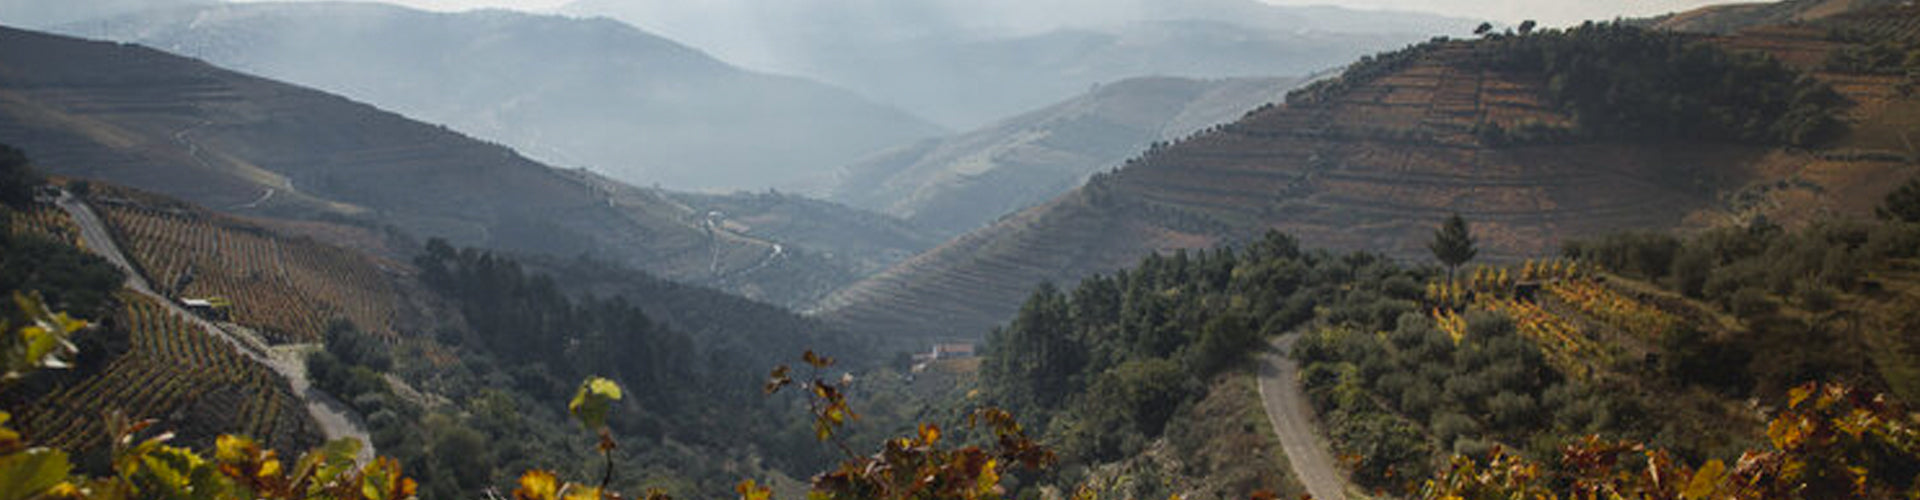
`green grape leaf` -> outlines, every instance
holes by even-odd
[[[71,465],[65,453],[55,450],[36,448],[17,453],[0,456],[0,500],[17,500],[36,497],[41,493],[61,483],[71,471]]]
[[[598,429],[603,427],[612,402],[622,399],[623,393],[619,385],[611,380],[600,377],[591,377],[584,381],[568,406],[568,411],[588,429]]]

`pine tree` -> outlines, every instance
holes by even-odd
[[[1452,282],[1458,266],[1472,260],[1478,252],[1466,222],[1457,212],[1449,217],[1435,233],[1433,241],[1429,243],[1429,248],[1437,259],[1448,267],[1448,281]]]

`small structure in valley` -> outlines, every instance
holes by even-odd
[[[190,312],[206,318],[228,322],[232,305],[231,301],[224,297],[215,296],[206,298],[184,298],[180,300],[181,305]]]
[[[930,352],[915,353],[912,358],[913,362],[912,371],[917,372],[923,371],[929,366],[937,362],[943,361],[971,359],[976,357],[975,345],[968,343],[937,343],[931,346]]]

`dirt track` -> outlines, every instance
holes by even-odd
[[[362,463],[369,463],[375,455],[369,434],[357,416],[337,400],[311,386],[307,378],[302,356],[289,355],[292,351],[315,346],[284,346],[271,349],[260,340],[237,335],[181,308],[170,299],[154,292],[144,277],[140,275],[117,245],[105,225],[88,205],[63,191],[55,203],[70,215],[80,232],[86,248],[117,266],[126,274],[126,287],[163,305],[172,313],[188,320],[206,333],[229,343],[240,353],[267,366],[288,380],[295,394],[300,397],[328,440],[351,437],[360,440],[363,445],[357,457]]]
[[[1314,498],[1325,500],[1341,500],[1345,498],[1345,478],[1320,437],[1311,408],[1296,378],[1297,366],[1287,355],[1298,334],[1289,334],[1274,341],[1269,351],[1260,357],[1258,387],[1263,406],[1295,475]]]

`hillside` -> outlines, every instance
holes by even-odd
[[[979,227],[997,217],[1044,201],[1081,184],[1091,174],[1113,166],[1155,142],[1176,140],[1202,128],[1228,122],[1261,105],[1280,101],[1297,80],[1290,78],[1254,78],[1207,80],[1149,76],[1099,86],[1088,93],[966,133],[894,149],[841,169],[832,196],[837,201],[897,216],[948,237]]]
[[[840,271],[839,275],[822,277],[834,279],[829,286],[817,289],[819,295],[808,296],[810,300],[817,299],[828,291],[877,272],[939,244],[940,237],[917,223],[889,215],[779,191],[768,191],[762,193],[738,192],[727,194],[665,193],[669,197],[687,205],[729,231],[795,246],[781,249],[782,258],[818,258],[829,268]],[[798,257],[787,255],[789,251],[810,254]]]
[[[233,4],[146,12],[64,25],[58,31],[78,36],[141,44],[239,71],[324,90],[505,145],[546,164],[589,168],[628,183],[697,190],[786,188],[791,183],[881,149],[942,133],[941,129],[901,111],[869,102],[849,91],[805,79],[759,73],[731,66],[699,51],[615,21],[494,11],[431,13],[378,3]]]
[[[33,0],[0,0],[0,24],[38,29],[44,29],[65,23],[147,10],[185,6],[214,4],[216,0],[79,0],[56,2]]]
[[[62,209],[36,203],[0,211],[7,223],[0,235],[0,285],[11,291],[46,291],[49,303],[107,326],[78,334],[77,369],[36,374],[20,383],[0,384],[0,406],[33,440],[87,457],[101,456],[109,437],[102,411],[123,410],[132,418],[155,418],[191,446],[207,446],[217,433],[242,433],[289,453],[338,436],[310,406],[321,403],[383,456],[399,458],[431,498],[463,497],[510,482],[527,463],[581,463],[592,450],[569,445],[489,447],[487,453],[465,453],[478,443],[569,443],[577,431],[560,412],[579,379],[596,374],[640,390],[608,421],[625,436],[675,444],[622,450],[621,482],[671,487],[678,493],[723,489],[742,471],[761,477],[788,477],[819,467],[807,434],[786,424],[786,405],[760,394],[763,369],[806,349],[825,349],[850,358],[849,368],[877,357],[863,342],[785,309],[610,264],[577,258],[517,257],[430,240],[422,247],[395,236],[388,248],[408,256],[398,261],[332,245],[306,235],[368,235],[365,228],[322,222],[295,222],[221,214],[162,196],[94,181],[64,180],[78,195],[59,198],[61,208],[99,214],[98,229],[66,218]],[[63,258],[82,249],[124,256],[134,276],[123,289],[118,274],[89,272],[87,266],[114,268],[98,258]],[[205,298],[214,306],[190,314],[176,303]]]
[[[594,256],[696,283],[759,282],[735,276],[748,269],[765,270],[774,243],[704,227],[703,216],[652,191],[631,187],[585,171],[552,169],[499,146],[328,94],[219,69],[205,63],[144,48],[0,28],[0,140],[22,148],[49,172],[114,182],[175,197],[235,214],[352,221],[366,227],[391,226],[416,238],[443,237],[457,243],[520,252]],[[842,273],[810,267],[795,272]],[[812,287],[791,296],[819,294]]]
[[[1902,0],[1787,0],[1775,2],[1740,3],[1710,6],[1653,18],[1646,21],[1654,29],[1726,34],[1753,27],[1813,21],[1836,15],[1875,7],[1900,5]]]
[[[813,0],[768,3],[749,1],[578,0],[562,8],[562,12],[613,17],[704,49],[744,66],[804,76],[846,87],[951,128],[966,130],[1075,97],[1094,85],[1150,75],[1208,78],[1307,74],[1346,63],[1358,56],[1441,34],[1471,31],[1474,21],[1418,13],[1269,5],[1253,0],[1099,0],[991,1],[931,0],[896,2]]]
[[[1643,85],[1612,80],[1671,70],[1657,66],[1552,78],[1540,68],[1580,69],[1528,57],[1605,59],[1606,55],[1557,34],[1436,42],[1361,61],[1339,78],[1292,95],[1287,105],[1260,110],[1233,124],[1157,149],[1068,194],[955,240],[831,297],[822,316],[841,325],[908,338],[976,338],[1015,310],[1019,296],[1040,281],[1068,282],[1116,268],[1145,253],[1240,241],[1271,228],[1293,233],[1312,246],[1378,252],[1397,259],[1426,260],[1424,244],[1434,224],[1451,211],[1471,219],[1482,238],[1482,257],[1503,260],[1544,254],[1565,238],[1624,228],[1655,229],[1714,224],[1759,214],[1784,220],[1819,213],[1861,214],[1904,175],[1914,151],[1899,138],[1916,101],[1896,91],[1903,76],[1826,71],[1830,51],[1858,42],[1828,39],[1827,29],[1788,28],[1717,39],[1623,32],[1604,26],[1586,28],[1597,44],[1630,43],[1719,63],[1779,85],[1805,87],[1772,95],[1808,100],[1727,105],[1714,99],[1752,99],[1702,81],[1658,76],[1646,81],[1683,86],[1609,95],[1605,85]],[[1693,42],[1777,56],[1786,68],[1723,51],[1681,51]],[[1912,10],[1851,17],[1899,26]],[[1820,109],[1830,109],[1848,131],[1833,137]],[[1659,112],[1668,103],[1692,103],[1699,111]],[[1721,121],[1734,113],[1772,113],[1738,123]],[[1662,91],[1689,98],[1652,104]],[[1666,64],[1647,57],[1609,64]],[[1818,81],[1798,80],[1796,71],[1810,72]],[[1819,89],[1819,81],[1831,86],[1838,98]],[[1812,148],[1781,145],[1816,140]]]

